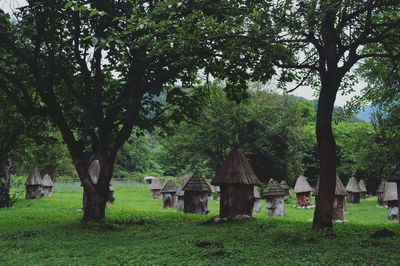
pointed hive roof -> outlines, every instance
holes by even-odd
[[[26,182],[25,185],[30,186],[42,186],[43,184],[42,176],[41,176],[37,167],[33,168],[32,168],[29,174]]]
[[[296,193],[310,192],[313,191],[313,190],[306,179],[303,175],[302,175],[298,177],[295,184],[294,191]]]
[[[175,195],[180,196],[180,197],[184,196],[184,193],[183,188],[186,184],[188,180],[192,177],[193,173],[189,173],[185,175],[182,178],[181,183]]]
[[[263,194],[263,196],[285,196],[286,194],[286,193],[282,188],[278,182],[274,180],[270,180],[270,181],[265,190]]]
[[[90,165],[88,171],[93,183],[96,184],[97,184],[100,173],[100,165],[99,160],[94,160]]]
[[[51,178],[47,173],[43,178],[43,186],[46,187],[53,187],[54,185],[54,184]]]
[[[344,186],[342,182],[338,176],[337,174],[336,179],[335,196],[347,196],[348,194],[345,187]],[[319,179],[318,178],[313,194],[314,196],[318,196],[319,183]]]
[[[356,177],[351,177],[347,184],[346,189],[347,192],[356,193],[360,193],[361,191],[361,190],[357,181],[355,178]]]
[[[389,177],[387,180],[389,182],[400,182],[400,167],[398,167]]]
[[[210,192],[211,190],[211,189],[207,183],[201,175],[197,173],[196,173],[191,176],[182,189],[184,191],[193,191],[206,192]]]
[[[253,195],[255,199],[261,199],[261,196],[258,190],[257,186],[254,186]]]
[[[151,179],[150,188],[152,190],[161,190],[162,186],[159,179],[157,178],[153,178],[155,179]]]
[[[177,191],[177,187],[170,179],[166,179],[164,183],[161,190],[161,193],[166,193],[175,192]]]
[[[383,180],[382,180],[377,190],[378,193],[380,193],[384,192],[386,182]]]
[[[367,192],[366,186],[364,180],[361,179],[359,182],[359,185],[361,192]]]
[[[289,190],[289,186],[287,185],[286,181],[282,180],[280,183],[281,187],[285,190]]]
[[[251,166],[248,161],[245,157],[240,149],[236,148],[231,151],[225,159],[222,165],[218,171],[216,176],[212,179],[211,184],[215,185],[226,184],[235,184],[256,185],[258,186],[262,184],[255,174]]]
[[[386,182],[384,190],[384,201],[389,201],[398,200],[397,193],[397,184],[394,182]]]

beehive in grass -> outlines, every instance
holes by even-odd
[[[200,174],[196,173],[189,178],[185,184],[182,189],[184,192],[184,213],[207,214],[208,212],[208,199],[211,189],[208,184]]]
[[[53,193],[53,190],[54,184],[51,178],[47,173],[43,178],[43,182],[42,189],[44,196],[51,197]]]
[[[186,183],[193,174],[194,173],[189,173],[182,177],[181,183],[176,192],[174,197],[174,208],[178,210],[183,211],[184,209],[184,193],[186,193],[182,190]]]
[[[389,177],[387,180],[388,182],[392,182],[396,183],[397,188],[396,190],[397,196],[399,192],[400,194],[400,167],[398,167]],[[399,210],[400,206],[400,202],[397,197],[397,202],[398,206],[397,211]],[[400,215],[398,215],[399,221],[400,223]],[[386,189],[385,191],[385,198],[386,196]],[[395,203],[391,203],[392,206]],[[388,208],[389,206],[389,201],[388,203]],[[393,209],[394,211],[394,206]]]
[[[43,193],[42,189],[43,181],[42,176],[41,176],[37,167],[31,169],[26,182],[25,184],[26,188],[26,199],[37,199],[43,197]]]
[[[283,189],[282,188],[278,182],[272,179],[271,179],[268,184],[263,194],[263,195],[266,199],[266,212],[267,216],[282,216],[285,214],[284,203],[284,198],[286,194],[285,190]]]
[[[177,190],[177,186],[169,179],[167,179],[162,186],[161,192],[162,196],[163,206],[165,208],[173,208],[174,206],[174,197]]]
[[[364,181],[364,180],[361,179],[359,182],[359,186],[361,191],[360,194],[360,198],[365,199],[367,194],[367,190],[366,185]]]
[[[311,193],[313,190],[306,179],[303,175],[302,175],[297,178],[294,189],[294,191],[296,194],[297,201],[296,202],[296,206],[300,208],[304,208],[310,206],[311,204]]]
[[[255,174],[247,159],[245,157],[241,149],[235,148],[228,154],[219,170],[211,182],[212,185],[216,185],[220,187],[220,218],[233,218],[238,215],[243,215],[252,216],[252,214],[254,203],[253,198],[254,186],[260,186],[261,183]]]
[[[387,216],[389,220],[394,220],[398,219],[399,210],[398,205],[398,199],[397,184],[394,182],[387,182],[385,183],[384,194],[384,202],[386,202],[388,207],[388,216]]]
[[[162,186],[159,179],[157,178],[152,178],[154,179],[150,179],[150,188],[153,199],[156,199],[160,198],[161,194],[161,190]]]
[[[360,196],[361,190],[359,186],[359,184],[355,178],[356,177],[351,177],[348,182],[347,187],[346,185],[346,190],[348,193],[347,202],[350,203],[359,203],[360,201]]]

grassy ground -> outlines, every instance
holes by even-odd
[[[216,201],[209,202],[211,212],[208,216],[183,214],[173,210],[163,210],[160,201],[151,199],[147,186],[134,184],[116,184],[116,202],[107,212],[108,223],[104,225],[80,225],[81,212],[77,211],[81,205],[81,187],[77,184],[65,184],[57,186],[53,197],[34,201],[20,200],[12,208],[0,210],[0,265],[233,265],[399,265],[398,254],[400,247],[400,225],[386,220],[386,209],[376,208],[376,197],[364,200],[358,205],[348,205],[348,222],[335,224],[335,235],[312,231],[310,227],[313,210],[295,209],[292,201],[286,205],[286,216],[281,218],[265,217],[265,201],[261,213],[256,215],[253,220],[216,225],[202,225],[202,222],[219,213]],[[370,238],[371,233],[384,227],[396,232],[396,236],[392,238],[374,239]]]

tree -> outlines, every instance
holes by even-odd
[[[23,133],[25,128],[25,124],[23,119],[17,114],[13,111],[12,104],[5,99],[4,95],[1,95],[0,102],[1,106],[0,111],[0,178],[0,208],[9,207],[11,203],[10,200],[11,166],[11,154],[15,148],[19,139]],[[5,85],[0,83],[0,87]]]
[[[226,94],[220,84],[216,82],[211,85],[212,95],[207,99],[204,108],[195,120],[187,122],[186,121],[174,126],[175,130],[160,141],[164,147],[164,156],[160,161],[169,172],[180,174],[191,171],[197,171],[208,177],[213,177],[234,144],[238,144],[244,151],[252,166],[260,180],[267,181],[271,178],[283,179],[293,181],[295,176],[301,174],[302,169],[301,161],[306,144],[302,127],[312,114],[308,113],[311,103],[307,104],[303,101],[291,96],[283,96],[276,93],[267,92],[253,88],[249,93],[249,98],[237,104],[227,99]]]
[[[37,124],[44,122],[36,119],[27,120],[20,114],[16,112],[16,108],[10,100],[0,91],[0,208],[8,207],[12,204],[10,196],[11,176],[13,166],[12,162],[15,156],[16,151],[22,146],[24,146],[29,142],[38,142],[39,140],[44,143],[49,140],[42,135],[44,127],[41,129],[37,129]],[[0,88],[10,87],[10,85],[5,83],[0,80]]]
[[[207,29],[207,24],[215,21],[214,17],[209,17],[199,9],[203,3],[199,1],[194,4],[175,1],[90,1],[78,0],[74,1],[58,0],[32,1],[16,13],[16,22],[11,24],[9,20],[1,24],[0,35],[2,39],[0,55],[4,59],[0,69],[0,77],[13,86],[4,90],[22,113],[48,117],[57,126],[68,149],[74,165],[88,198],[83,217],[83,221],[103,221],[105,217],[105,208],[110,183],[118,150],[129,137],[133,127],[144,128],[150,127],[160,114],[169,107],[168,103],[184,107],[191,106],[189,91],[181,88],[191,88],[195,82],[198,70],[209,62],[205,59],[212,55],[206,42],[210,33]],[[88,173],[88,167],[92,159],[99,159],[101,169],[98,184],[93,184]]]
[[[282,46],[289,52],[285,60],[276,61],[275,65],[283,69],[282,76],[284,82],[297,80],[299,84],[294,89],[306,84],[319,85],[319,93],[316,124],[316,133],[320,165],[320,174],[319,195],[314,215],[313,229],[332,228],[332,211],[335,187],[336,165],[336,146],[332,128],[332,115],[337,92],[341,89],[349,89],[349,80],[352,76],[350,71],[358,62],[362,62],[368,58],[395,58],[399,55],[391,50],[388,44],[397,41],[400,33],[398,29],[400,4],[396,1],[387,0],[383,1],[367,0],[353,1],[341,0],[327,1],[277,1],[271,6],[254,12],[252,19],[259,27],[245,36],[246,40],[252,37],[257,48],[261,49],[266,45],[265,53],[269,52],[271,43]],[[263,31],[263,22],[269,19],[272,15],[277,34],[271,35],[269,27]]]

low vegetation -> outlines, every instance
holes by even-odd
[[[314,209],[294,209],[294,197],[286,203],[286,215],[282,217],[266,217],[264,200],[262,211],[251,220],[221,224],[206,224],[209,219],[218,214],[218,203],[212,200],[209,204],[211,213],[205,216],[184,214],[170,209],[162,209],[161,201],[151,199],[148,185],[135,183],[116,182],[116,203],[107,210],[108,221],[103,225],[78,223],[82,216],[80,211],[82,196],[82,189],[79,184],[56,184],[54,197],[31,201],[20,199],[10,208],[0,210],[0,265],[133,265],[229,265],[233,264],[274,265],[397,265],[400,245],[400,228],[397,223],[386,219],[387,209],[377,207],[376,196],[361,201],[359,205],[347,205],[347,218],[350,222],[334,224],[334,231],[317,232],[310,229]],[[395,233],[395,237],[371,238],[371,234],[386,227]],[[14,189],[14,193],[23,192],[21,188]]]

